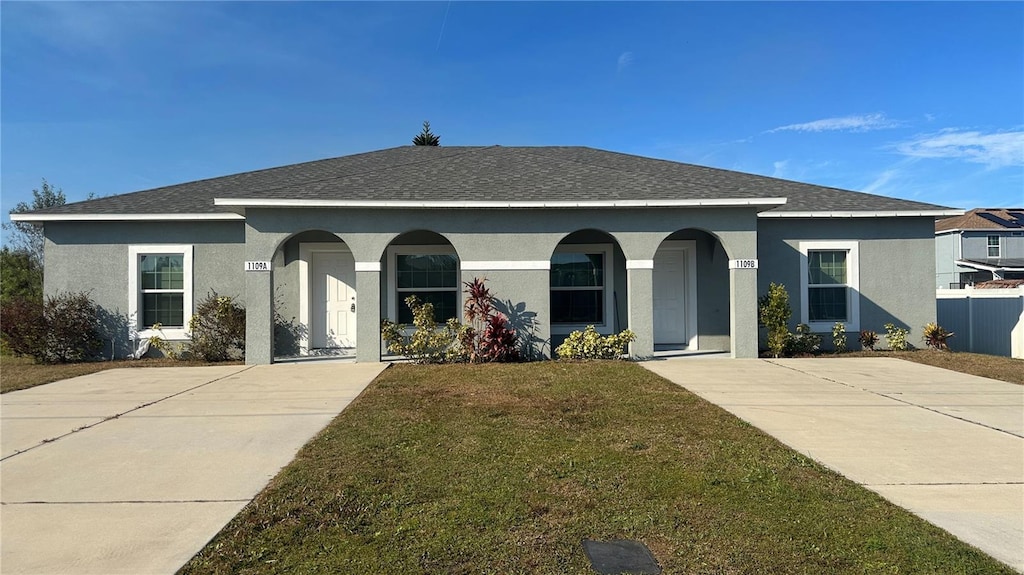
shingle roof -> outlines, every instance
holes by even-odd
[[[311,200],[461,202],[490,201],[582,201],[742,199],[786,197],[789,202],[775,210],[789,212],[822,211],[881,211],[946,209],[941,206],[706,167],[581,147],[440,147],[407,146],[237,174],[79,202],[35,212],[39,214],[210,214],[230,212],[228,208],[214,205],[214,198]]]
[[[1015,229],[1019,230],[1024,223],[1024,208],[999,208],[995,209],[989,208],[975,208],[960,216],[937,220],[935,227],[936,232],[956,230],[996,230]]]

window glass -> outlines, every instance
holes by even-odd
[[[604,299],[603,290],[551,290],[551,311],[553,323],[562,323],[599,324],[603,322],[603,303]]]
[[[158,323],[165,327],[183,327],[184,293],[143,293],[143,325],[148,328]]]
[[[441,324],[451,318],[459,318],[459,291],[458,260],[455,254],[396,254],[395,258],[397,323],[411,324],[413,320],[412,310],[405,304],[405,299],[411,295],[415,295],[422,301],[434,305],[434,320]]]
[[[604,283],[604,269],[603,254],[599,253],[594,254],[574,253],[557,253],[552,256],[550,275],[552,287],[601,287]]]
[[[142,289],[184,289],[184,274],[183,255],[176,255],[142,255],[140,265],[141,271]]]
[[[827,322],[848,321],[847,255],[846,250],[829,250],[827,251],[808,251],[808,320]]]
[[[847,307],[847,289],[844,285],[839,287],[810,287],[808,294],[809,299],[808,306],[809,321],[844,321],[848,320]]]
[[[812,285],[817,284],[846,284],[846,251],[813,251],[808,254],[809,263],[808,267],[809,275],[808,283]]]
[[[991,235],[987,237],[988,257],[1000,257],[1000,237],[997,235]]]

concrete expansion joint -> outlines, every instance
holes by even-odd
[[[1024,439],[1024,436],[976,421],[958,416],[919,404],[908,401],[894,396],[900,394],[896,393],[880,393],[865,388],[852,385],[844,382],[801,370],[791,366],[781,364],[770,359],[765,359],[767,363],[803,374],[810,377],[844,386],[845,387],[870,394],[904,404],[908,406],[915,407],[946,417],[950,418],[1005,434],[1018,439]]]
[[[0,462],[5,461],[19,455],[33,450],[37,448],[54,442],[69,436],[75,433],[97,426],[108,421],[118,419],[122,416],[190,392],[214,383],[237,375],[257,366],[250,365],[244,367],[238,371],[213,379],[169,395],[137,406],[123,412],[108,416],[92,424],[84,425],[64,434],[51,438],[42,440],[41,442],[31,447],[21,450],[16,451],[8,456],[0,458]]]

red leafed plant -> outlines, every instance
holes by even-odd
[[[470,362],[508,362],[520,360],[516,330],[510,324],[507,317],[494,308],[494,297],[486,286],[485,279],[475,278],[470,282],[464,282],[466,296],[464,312],[468,327],[463,336],[462,344],[468,355]]]

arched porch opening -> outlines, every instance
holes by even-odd
[[[444,235],[428,230],[414,230],[399,235],[389,243],[381,258],[381,291],[380,296],[381,316],[400,324],[411,324],[413,319],[411,310],[404,300],[415,294],[421,301],[433,304],[436,322],[442,323],[451,318],[461,319],[462,299],[460,259],[456,249]]]
[[[656,352],[683,350],[726,351],[731,350],[730,307],[730,280],[727,254],[720,239],[714,234],[698,228],[684,228],[676,231],[661,242],[655,255],[652,282],[654,348]]]
[[[348,245],[333,233],[322,230],[306,230],[291,235],[277,247],[272,263],[273,275],[273,354],[276,360],[301,356],[326,356],[347,357],[355,355],[357,345],[356,334],[356,287],[354,258]]]
[[[616,333],[628,327],[628,312],[626,260],[618,241],[609,233],[594,229],[582,229],[569,234],[560,241],[552,252],[549,277],[551,349],[557,348],[571,331],[582,330],[592,324],[598,332],[605,334]]]

